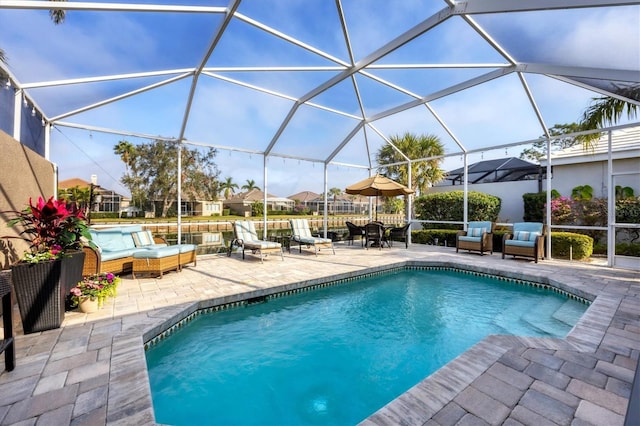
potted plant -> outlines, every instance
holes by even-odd
[[[20,237],[29,243],[29,249],[12,268],[12,279],[21,315],[24,333],[26,334],[60,327],[64,317],[65,304],[70,288],[82,279],[82,271],[84,260],[83,245],[90,240],[89,228],[82,210],[74,203],[67,203],[63,200],[55,200],[52,196],[46,201],[41,196],[35,205],[30,198],[28,207],[21,211],[13,211],[15,218],[8,222],[8,226],[21,226]]]
[[[70,291],[72,302],[74,306],[78,306],[81,311],[87,313],[91,313],[96,311],[103,306],[104,300],[108,297],[115,297],[120,278],[112,273],[99,273],[85,277],[74,287]]]

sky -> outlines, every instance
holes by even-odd
[[[264,189],[264,157],[260,154],[275,141],[267,163],[267,191],[280,197],[303,191],[324,192],[325,160],[334,160],[326,167],[327,188],[342,188],[366,177],[384,138],[407,132],[438,135],[449,157],[441,165],[447,171],[462,166],[459,143],[467,150],[482,150],[469,156],[469,164],[485,159],[516,156],[527,146],[493,149],[489,147],[539,138],[545,127],[577,121],[596,93],[542,74],[525,73],[522,81],[515,72],[429,102],[431,111],[421,105],[374,121],[348,139],[363,112],[368,119],[420,97],[433,95],[448,87],[498,69],[507,60],[459,16],[454,16],[373,63],[395,69],[371,68],[312,97],[309,104],[299,106],[283,131],[281,127],[297,99],[333,78],[350,60],[349,45],[356,63],[446,6],[445,1],[417,1],[345,0],[342,4],[348,38],[340,25],[336,3],[324,0],[243,0],[205,65],[207,73],[199,77],[183,135],[188,143],[218,146],[216,161],[222,180],[229,176],[240,186],[251,180]],[[28,109],[35,101],[39,114],[62,123],[52,129],[51,160],[58,165],[60,180],[76,177],[88,180],[95,174],[101,186],[127,195],[128,191],[119,181],[126,167],[112,149],[122,139],[137,144],[160,138],[176,138],[181,134],[193,79],[184,73],[200,64],[222,21],[222,13],[160,13],[68,11],[64,24],[53,25],[46,10],[11,10],[0,7],[0,45],[6,53],[10,71],[21,84],[48,83],[43,87],[29,87]],[[472,19],[516,61],[542,65],[606,68],[640,72],[640,6],[476,15]],[[105,81],[58,85],[51,82],[116,75]],[[117,98],[134,90],[141,93],[80,112],[82,107]],[[202,1],[174,3],[178,4],[226,6],[226,1]],[[537,118],[525,88],[529,89],[544,121]],[[133,133],[127,136],[102,132],[101,128]],[[63,123],[93,127],[91,131],[69,127]],[[158,75],[136,76],[153,70]],[[414,64],[399,70],[395,64]]]

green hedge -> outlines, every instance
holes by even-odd
[[[523,194],[524,214],[523,221],[528,222],[544,222],[544,216],[546,200],[546,192],[541,192],[537,193],[527,193]]]
[[[446,192],[429,194],[416,198],[414,205],[415,205],[416,218],[421,220],[442,221],[456,221],[461,222],[464,218],[464,192],[460,190]],[[496,221],[500,212],[501,204],[501,199],[495,196],[475,191],[468,191],[468,221]],[[426,224],[422,224],[426,228],[439,228],[460,229],[460,225]]]

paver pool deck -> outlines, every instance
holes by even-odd
[[[101,311],[89,315],[68,311],[61,329],[26,335],[17,327],[15,371],[0,373],[0,424],[77,425],[155,424],[144,353],[144,344],[199,308],[240,301],[253,297],[295,289],[332,279],[356,276],[368,271],[406,265],[443,265],[551,284],[594,302],[565,339],[489,336],[362,422],[366,425],[480,425],[484,424],[535,425],[623,425],[640,350],[640,273],[580,262],[549,260],[538,263],[522,259],[501,259],[500,253],[482,256],[474,253],[456,253],[454,248],[397,244],[392,248],[364,250],[356,240],[354,245],[336,244],[336,256],[323,249],[317,257],[310,251],[285,253],[285,258],[270,256],[261,264],[258,257],[248,255],[244,262],[239,254],[199,257],[197,266],[167,274],[161,279],[123,277],[117,297],[109,301]],[[4,355],[0,367],[4,371]]]

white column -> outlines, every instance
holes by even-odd
[[[551,141],[548,137],[546,140],[547,145],[546,148],[547,161],[546,180],[546,226],[547,230],[546,241],[546,248],[545,259],[551,259],[551,195],[552,181],[551,183],[552,173],[551,145]]]
[[[267,167],[268,159],[266,154],[263,157],[263,240],[267,240],[267,194],[268,190],[267,188],[268,184],[267,182],[268,178],[267,173]]]
[[[182,197],[181,191],[182,181],[182,154],[181,156],[182,140],[177,143],[178,154],[177,152],[177,169],[178,173],[177,180],[177,215],[178,213],[177,222],[177,244],[181,244],[181,227],[182,219],[181,221],[182,213],[181,203]]]
[[[608,147],[607,170],[607,179],[608,183],[607,194],[608,199],[607,238],[607,263],[610,268],[614,265],[616,235],[615,204],[615,193],[612,158],[612,131],[608,130]]]
[[[16,90],[14,97],[14,111],[13,134],[13,138],[18,141],[21,141],[21,124],[22,110],[21,112],[22,104],[22,94],[23,94],[22,90]]]

